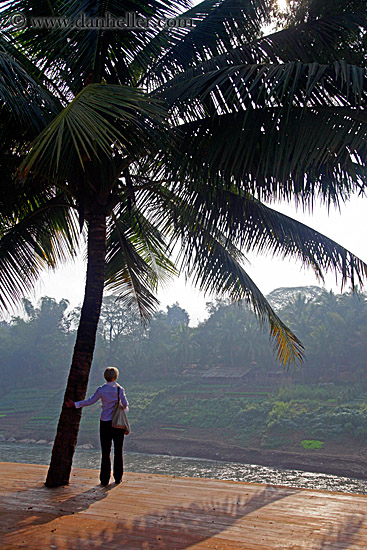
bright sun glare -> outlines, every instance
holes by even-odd
[[[280,10],[285,11],[287,8],[287,0],[277,0],[278,6]]]

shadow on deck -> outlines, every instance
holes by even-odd
[[[363,496],[300,490],[261,485],[192,478],[180,478],[142,474],[127,474],[126,479],[121,485],[104,488],[96,485],[97,472],[90,470],[75,470],[72,483],[66,487],[50,490],[42,482],[46,467],[17,464],[7,469],[4,463],[0,464],[0,472],[3,482],[0,494],[0,532],[2,536],[1,549],[8,550],[17,548],[87,550],[124,548],[129,549],[158,549],[162,550],[207,549],[230,550],[234,549],[253,550],[297,549],[318,550],[367,549],[367,499]]]

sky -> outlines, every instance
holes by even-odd
[[[316,206],[312,215],[285,203],[272,207],[310,226],[339,243],[367,262],[367,245],[365,228],[367,220],[367,198],[360,198],[354,195],[349,202],[342,206],[340,213],[333,208],[328,212],[326,207]],[[284,260],[263,255],[259,256],[252,255],[248,257],[249,263],[244,266],[248,273],[263,293],[267,294],[276,288],[315,285],[323,286],[316,278],[313,272],[302,267],[301,263],[294,260]],[[60,269],[54,273],[45,273],[29,297],[32,301],[36,301],[43,296],[50,296],[58,300],[65,298],[69,300],[71,308],[80,305],[83,297],[86,267],[81,257],[79,260]],[[189,284],[185,284],[185,279],[181,277],[172,281],[168,286],[158,292],[158,296],[162,309],[177,302],[189,313],[191,325],[195,325],[206,317],[206,301],[214,300],[215,296],[205,296]],[[335,275],[331,273],[326,277],[325,288],[340,293],[340,281],[336,282]]]

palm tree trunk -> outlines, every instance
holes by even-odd
[[[85,293],[73,356],[66,389],[63,401],[68,400],[79,401],[84,399],[86,394],[89,376],[95,345],[96,335],[103,295],[105,268],[106,246],[106,215],[97,213],[90,217],[88,229],[88,260]],[[68,408],[63,404],[53,448],[50,466],[45,484],[49,487],[55,487],[68,484],[71,470],[73,456],[75,450],[81,417],[81,409]]]

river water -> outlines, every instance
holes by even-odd
[[[209,478],[294,487],[352,493],[367,494],[367,481],[318,473],[303,472],[298,470],[286,470],[256,465],[191,458],[124,452],[124,467],[126,471],[135,472],[181,476]],[[0,461],[39,464],[48,464],[50,459],[51,447],[47,445],[28,444],[0,442]],[[93,449],[77,449],[73,463],[74,467],[99,469],[100,459],[100,451]]]

